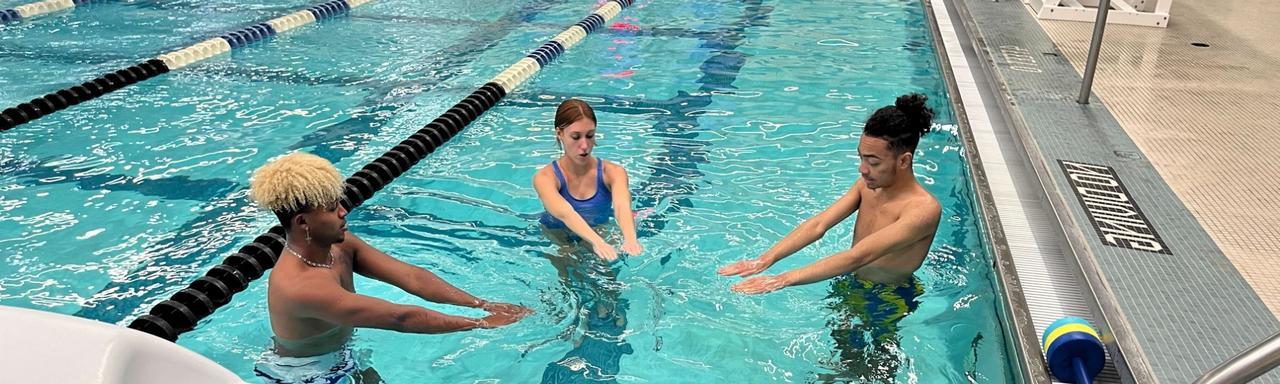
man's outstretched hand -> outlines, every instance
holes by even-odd
[[[732,290],[739,293],[746,294],[760,294],[775,291],[790,285],[782,275],[775,275],[773,276],[760,276],[748,279],[733,285]]]
[[[481,308],[490,313],[480,320],[480,328],[494,328],[507,325],[512,324],[533,313],[531,309],[519,305],[504,303],[486,302]]]
[[[747,277],[761,272],[769,268],[773,264],[760,257],[756,258],[743,260],[723,267],[717,271],[720,275],[727,276],[732,276]]]

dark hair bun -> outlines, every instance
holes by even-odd
[[[934,113],[932,109],[926,106],[927,96],[917,93],[912,93],[906,95],[900,96],[896,99],[895,106],[905,117],[911,127],[916,130],[922,135],[930,130],[932,120]]]

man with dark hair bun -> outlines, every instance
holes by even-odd
[[[917,93],[897,97],[895,105],[880,108],[868,119],[858,145],[860,177],[849,190],[827,209],[806,221],[757,258],[740,261],[721,268],[719,274],[745,277],[756,274],[819,239],[831,228],[858,211],[851,248],[831,255],[804,267],[773,276],[759,276],[734,284],[732,290],[746,294],[766,293],[790,286],[808,284],[834,278],[826,305],[837,315],[828,322],[838,355],[824,363],[832,372],[819,374],[820,381],[888,382],[897,380],[901,349],[898,345],[898,323],[917,308],[924,288],[914,276],[929,251],[940,220],[941,207],[937,200],[918,183],[913,172],[913,159],[920,137],[929,130],[933,111],[925,106],[926,97]]]
[[[846,193],[828,208],[803,223],[772,247],[758,257],[737,262],[719,269],[721,275],[746,277],[762,272],[778,261],[794,253],[822,237],[828,230],[858,211],[851,248],[829,256],[807,266],[777,275],[756,277],[734,284],[732,290],[746,294],[756,294],[769,292],[790,286],[808,284],[852,273],[857,280],[868,285],[914,285],[913,272],[920,267],[930,247],[940,219],[941,207],[937,200],[918,183],[913,173],[913,157],[920,137],[929,130],[934,111],[925,106],[926,97],[919,94],[909,94],[897,98],[895,105],[880,108],[868,119],[859,143],[860,177]]]

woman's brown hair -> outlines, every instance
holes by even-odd
[[[554,125],[557,132],[578,121],[584,119],[590,119],[593,124],[597,122],[593,109],[584,101],[577,99],[568,99],[561,103],[555,112]]]

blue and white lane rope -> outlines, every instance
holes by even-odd
[[[92,0],[44,0],[19,6],[9,9],[0,10],[0,23],[30,19],[42,15],[73,8],[80,5],[90,2]]]
[[[60,90],[4,110],[0,114],[0,131],[6,130],[80,103],[90,100],[132,84],[220,55],[280,33],[345,13],[353,8],[367,3],[372,0],[331,0],[303,10],[237,30],[206,40],[191,46],[166,53],[145,62],[101,76],[81,84]],[[72,0],[45,0],[67,3]]]
[[[508,93],[568,49],[632,4],[632,0],[611,0],[584,19],[533,51],[406,139],[346,179],[341,204],[348,211],[353,210],[455,136],[468,125],[499,102]],[[284,229],[277,225],[228,257],[191,283],[130,322],[129,327],[172,341],[194,328],[199,321],[231,301],[233,295],[245,289],[275,264],[284,247]]]
[[[565,51],[580,41],[588,34],[603,26],[606,21],[612,19],[623,9],[631,5],[633,0],[613,0],[596,9],[593,13],[542,45],[527,56],[508,68],[492,79],[492,82],[500,86],[509,93],[543,67],[556,58]]]
[[[283,32],[345,13],[351,9],[367,3],[372,0],[332,0],[315,6],[222,35],[185,48],[157,56],[172,71],[253,43]]]

